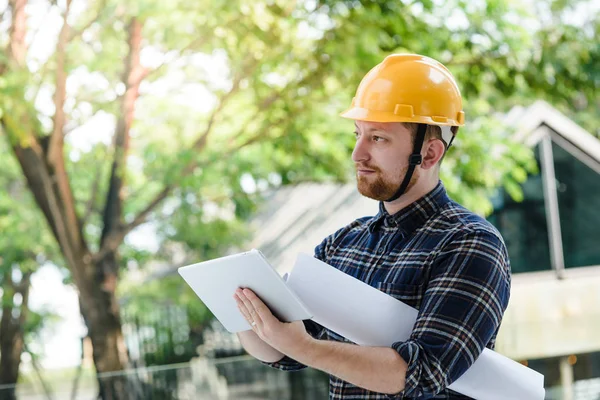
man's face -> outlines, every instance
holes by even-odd
[[[355,163],[357,176],[357,186],[360,193],[365,196],[380,201],[384,201],[392,197],[399,188],[408,170],[408,160],[413,148],[411,132],[400,123],[381,123],[361,121],[356,121],[356,144],[351,157]],[[420,170],[416,168],[405,193],[415,184],[419,176]]]

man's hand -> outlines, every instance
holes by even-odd
[[[358,346],[353,344],[314,339],[307,333],[302,321],[284,323],[278,320],[264,303],[250,289],[237,289],[234,296],[240,310],[252,328],[257,337],[277,352],[281,353],[304,365],[318,369],[360,387],[377,392],[392,394],[397,393],[404,389],[407,364],[396,351],[388,347],[374,347]],[[268,356],[274,359],[278,355]],[[253,333],[249,331],[240,333]]]
[[[290,323],[284,323],[278,320],[264,303],[249,289],[238,289],[235,293],[234,297],[240,311],[258,337],[273,348],[290,357],[295,358],[303,353],[313,339],[306,331],[303,321],[297,321]]]
[[[355,385],[369,390],[382,393],[395,394],[404,389],[407,364],[394,349],[383,347],[369,347],[331,341],[313,339],[306,331],[303,322],[283,323],[278,320],[261,300],[250,289],[238,289],[234,296],[241,312],[252,328],[257,337],[273,349],[287,356],[300,363],[323,371]],[[274,359],[278,355],[268,356]],[[249,331],[241,333],[253,333]]]

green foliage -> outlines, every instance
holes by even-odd
[[[466,128],[462,128],[442,168],[442,176],[451,196],[475,211],[486,214],[492,211],[489,197],[500,184],[516,199],[523,197],[519,186],[528,173],[536,173],[531,151],[511,141],[510,135],[515,127],[505,127],[498,116],[516,105],[528,105],[539,99],[544,99],[597,135],[600,118],[597,94],[600,87],[600,47],[597,42],[598,14],[588,16],[587,22],[579,19],[580,27],[562,21],[563,17],[583,1],[568,5],[555,2],[536,2],[537,8],[553,5],[549,20],[545,20],[533,10],[509,1],[488,1],[481,3],[454,1],[444,3],[380,1],[324,1],[319,1],[319,9],[335,21],[337,28],[326,34],[329,40],[322,44],[321,53],[330,55],[332,74],[340,79],[338,86],[355,88],[365,72],[391,52],[413,52],[427,55],[442,61],[454,74],[462,90],[467,120]]]
[[[41,212],[35,206],[31,193],[26,189],[24,179],[15,160],[11,157],[2,156],[0,160],[0,210],[0,255],[0,268],[4,271],[12,270],[17,264],[22,273],[35,270],[46,257],[56,257],[58,253],[52,237],[44,222]],[[0,153],[5,155],[8,151],[6,142],[0,140]]]
[[[180,286],[180,276],[173,275],[147,281],[141,286],[138,281],[125,282],[119,287],[120,297],[124,300],[126,312],[137,315],[142,315],[151,313],[158,305],[179,305],[188,310],[188,316],[191,326],[204,325],[210,321],[213,317],[209,310],[200,302],[194,292],[187,286]]]
[[[8,72],[0,76],[0,116],[4,119],[6,126],[6,133],[10,141],[14,143],[18,143],[23,146],[29,146],[28,133],[32,131],[41,131],[41,126],[36,118],[30,118],[36,115],[32,102],[25,99],[25,88],[29,78],[29,72],[23,69],[16,69]]]
[[[58,250],[40,212],[36,207],[31,194],[26,188],[18,166],[13,158],[2,156],[0,160],[0,232],[0,288],[2,299],[2,307],[11,310],[13,316],[19,315],[28,304],[16,303],[14,284],[19,285],[24,274],[34,273],[46,259],[60,260]],[[49,310],[29,310],[22,328],[27,342],[35,340],[43,328],[51,325],[58,317]],[[8,150],[6,141],[0,141],[0,154],[6,154]],[[11,277],[11,283],[5,280],[6,275]]]
[[[457,144],[452,147],[441,168],[441,177],[447,189],[455,200],[469,208],[486,215],[493,211],[490,199],[499,186],[503,186],[512,197],[518,201],[522,200],[522,192],[519,185],[527,179],[527,174],[534,174],[538,173],[532,150],[511,140],[511,127],[507,126],[495,117],[480,117],[472,124],[459,131],[459,135],[456,140]]]
[[[135,351],[139,351],[147,365],[162,365],[188,361],[196,355],[196,346],[202,344],[202,329],[214,318],[210,312],[187,285],[182,285],[182,280],[177,276],[168,276],[162,278],[149,281],[141,285],[130,281],[121,285],[120,290],[123,305],[122,312],[122,320],[127,326],[129,339],[134,341],[131,345],[139,347]]]

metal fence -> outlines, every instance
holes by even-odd
[[[600,400],[600,378],[593,379],[590,379],[577,381],[573,383],[572,398],[574,400]],[[546,400],[562,400],[565,398],[562,387],[554,387],[546,390]]]
[[[272,369],[248,356],[222,359],[196,358],[188,363],[132,369],[115,373],[100,374],[99,379],[105,382],[127,385],[128,399],[135,400],[310,400],[326,400],[328,396],[328,377],[319,371],[307,369],[298,372],[288,373]],[[46,383],[42,385],[40,380],[33,379],[20,383],[16,386],[0,386],[0,400],[16,399],[21,400],[96,400],[98,392],[98,382],[96,376],[90,371],[75,382],[71,379],[46,379]],[[572,400],[600,400],[600,378],[574,382]],[[547,389],[546,400],[564,400],[562,388],[556,387]],[[12,390],[17,397],[9,397]]]
[[[298,372],[288,373],[273,369],[248,356],[223,359],[197,358],[188,363],[163,366],[156,366],[132,369],[113,373],[100,374],[98,378],[92,373],[85,374],[75,381],[71,377],[58,379],[27,380],[15,386],[7,385],[0,387],[0,400],[16,399],[21,400],[61,400],[65,399],[82,400],[96,400],[98,393],[98,379],[107,387],[124,387],[130,400],[285,400],[328,399],[328,379],[326,375],[318,371],[306,369]],[[11,391],[17,396],[12,398]]]

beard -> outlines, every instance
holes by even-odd
[[[379,201],[386,201],[392,197],[397,191],[405,178],[408,168],[409,167],[404,167],[397,173],[395,173],[393,178],[386,177],[379,168],[364,165],[364,168],[375,171],[373,174],[364,176],[357,173],[357,190],[364,196]],[[417,182],[420,172],[416,167],[406,189],[403,194],[407,193]]]

